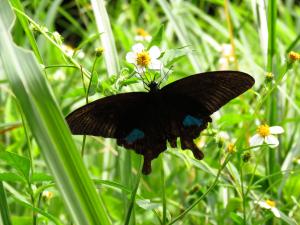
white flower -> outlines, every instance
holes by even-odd
[[[126,61],[135,65],[136,67],[136,71],[141,74],[141,73],[145,71],[146,69],[147,68],[155,70],[160,70],[162,66],[162,64],[160,60],[158,60],[159,56],[161,55],[161,51],[160,50],[157,46],[153,46],[147,51],[143,45],[144,44],[138,43],[133,46],[131,52],[127,53],[126,57]]]
[[[276,134],[280,134],[284,132],[283,128],[279,126],[275,126],[269,127],[268,125],[264,124],[262,125],[260,125],[257,130],[257,134],[256,134],[250,138],[250,146],[256,146],[264,144],[262,143],[264,142],[270,146],[272,148],[274,148],[278,146],[279,144],[279,142],[276,136],[273,135]]]
[[[275,217],[279,218],[281,217],[280,212],[276,207],[276,203],[274,201],[270,200],[265,200],[267,201],[255,201],[255,203],[259,205],[262,209],[263,208],[270,210],[273,213]]]
[[[228,58],[233,57],[233,49],[231,44],[222,44],[219,50],[221,52],[222,56],[223,57]]]
[[[76,53],[76,57],[79,59],[83,59],[85,56],[85,55],[84,51],[80,50],[79,49]]]
[[[224,131],[220,131],[217,135],[217,139],[221,139],[222,141],[226,141],[230,139],[230,137],[228,133]]]
[[[68,57],[72,57],[74,53],[74,49],[69,45],[62,44],[61,47],[64,52]]]
[[[137,35],[135,36],[135,40],[138,41],[145,41],[150,42],[152,38],[152,37],[148,32],[147,33],[144,29],[140,28],[136,30]]]
[[[43,191],[42,196],[43,197],[47,200],[50,200],[53,196],[53,192],[49,191],[45,190],[47,191]]]
[[[220,68],[218,69],[223,70],[227,70],[229,68],[230,62],[233,62],[234,60],[234,54],[233,48],[231,44],[222,44],[219,49],[221,56],[219,60]]]
[[[62,69],[58,69],[53,75],[53,79],[58,81],[62,81],[66,79],[66,75],[64,71]]]

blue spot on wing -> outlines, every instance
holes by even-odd
[[[185,127],[196,126],[200,127],[203,124],[203,120],[201,119],[199,119],[190,115],[188,115],[184,118],[183,123],[183,124]]]
[[[125,138],[125,139],[128,144],[131,144],[136,141],[140,139],[144,138],[145,135],[144,132],[140,130],[135,128],[135,129],[132,130]]]

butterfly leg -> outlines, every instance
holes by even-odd
[[[184,149],[190,149],[193,153],[194,157],[199,160],[203,159],[204,158],[204,154],[196,145],[193,141],[193,139],[188,138],[184,137],[180,137],[181,144],[181,148]]]
[[[151,152],[150,155],[147,151],[145,155],[144,153],[144,159],[142,171],[143,174],[146,175],[150,174],[152,170],[151,166],[151,162],[153,158],[151,156]]]
[[[175,135],[174,137],[170,137],[168,138],[168,142],[169,142],[171,147],[174,148],[178,147],[177,146],[177,138]]]

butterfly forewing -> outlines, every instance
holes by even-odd
[[[81,107],[70,114],[66,118],[66,119],[73,134],[90,135],[106,137],[114,138],[118,138],[118,135],[122,129],[126,131],[127,127],[122,126],[122,121],[126,120],[127,115],[130,115],[137,105],[143,103],[147,94],[146,92],[132,92],[130,93],[126,93],[115,95],[109,96],[95,101]]]
[[[240,95],[247,90],[252,87],[254,83],[254,79],[249,75],[245,73],[237,71],[212,71],[214,72],[209,72],[197,74],[188,77],[177,81],[170,84],[161,89],[162,95],[174,96],[178,95],[193,99],[195,103],[203,107],[198,109],[206,112],[207,114],[211,114],[216,111],[221,107],[234,98]]]

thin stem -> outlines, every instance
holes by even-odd
[[[97,61],[100,57],[96,57],[93,64],[91,72],[91,74],[87,90],[86,91],[86,102],[88,105],[88,101],[89,93],[93,77],[96,63]]]
[[[136,194],[139,186],[141,175],[142,168],[143,162],[143,160],[141,156],[140,163],[138,173],[136,177],[136,181],[134,189],[132,190],[131,197],[129,204],[128,211],[127,211],[125,220],[124,225],[128,225],[130,221],[130,219],[134,206]]]
[[[78,67],[73,65],[49,65],[44,67],[46,68],[44,69],[58,68],[65,67],[70,68],[74,68],[78,69]]]
[[[243,202],[243,224],[245,225],[247,224],[246,221],[247,223],[246,218],[246,204],[245,193],[244,186],[243,171],[243,165],[241,165],[240,168],[241,185],[242,196]]]
[[[217,184],[221,173],[229,161],[231,157],[231,154],[228,154],[225,159],[224,162],[219,169],[215,179],[213,183],[201,197],[200,197],[190,206],[183,212],[175,218],[169,223],[167,224],[170,225],[176,223],[177,221],[181,219],[190,211],[205,197],[212,191]]]
[[[30,195],[32,206],[35,207],[35,199],[31,184],[32,176],[34,173],[34,169],[32,153],[31,143],[30,139],[26,126],[26,124],[23,112],[21,106],[20,106],[18,101],[16,99],[17,106],[19,110],[21,117],[22,122],[28,146],[28,155],[30,163],[30,172],[29,177],[27,181],[29,193]],[[37,214],[33,209],[32,212],[33,225],[36,225],[37,223]]]
[[[89,94],[92,81],[95,68],[96,63],[98,59],[99,58],[101,57],[96,56],[96,57],[93,64],[91,74],[89,81],[89,83],[87,89],[85,87],[83,73],[80,74],[82,74],[82,81],[85,93],[86,93],[85,100],[86,98],[86,104],[90,103],[89,102]],[[84,155],[86,139],[86,135],[83,135],[82,146],[81,153],[81,157],[85,156]],[[82,70],[80,71],[82,72]]]
[[[232,52],[234,59],[234,61],[236,69],[238,69],[238,63],[237,58],[235,52],[235,46],[234,39],[233,28],[230,16],[229,9],[229,5],[228,0],[224,0],[224,8],[227,22],[229,35],[230,37],[230,41],[232,48]]]
[[[166,201],[165,184],[165,175],[163,163],[164,163],[163,157],[163,153],[160,158],[161,160],[161,177],[162,193],[162,203],[163,213],[162,224],[165,225],[166,223],[166,214],[167,210]]]

